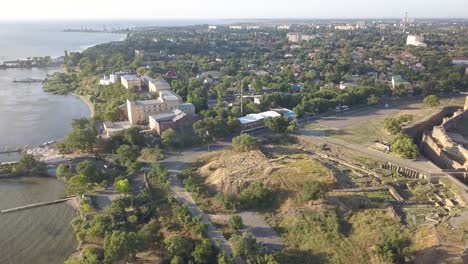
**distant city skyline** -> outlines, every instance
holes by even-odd
[[[63,0],[17,0],[2,2],[2,13],[0,20],[77,20],[81,19],[92,20],[123,19],[133,20],[142,19],[238,19],[271,18],[301,18],[305,19],[342,18],[348,19],[359,18],[402,18],[407,11],[410,18],[468,18],[468,0],[395,0],[391,1],[375,0],[330,0],[326,1],[312,0],[231,0],[227,1],[215,0],[176,0],[166,1],[144,0],[135,1],[109,0],[83,0],[79,1]]]

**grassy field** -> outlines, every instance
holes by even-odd
[[[413,116],[412,124],[424,119],[437,111],[443,107],[452,105],[459,106],[463,106],[464,97],[451,99],[442,99],[439,107],[433,108],[429,108],[421,103],[402,104],[393,108],[385,109],[372,109],[360,110],[356,113],[345,114],[342,116],[337,114],[336,117],[325,118],[305,127],[311,129],[323,130],[325,135],[361,145],[368,146],[372,144],[374,140],[381,140],[390,142],[395,138],[384,130],[384,119],[387,117],[397,117],[403,115],[409,115]]]

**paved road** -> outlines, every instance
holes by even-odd
[[[231,256],[232,254],[232,249],[230,243],[226,240],[222,234],[211,222],[206,214],[198,207],[191,194],[183,187],[182,183],[178,180],[177,176],[189,162],[198,157],[207,153],[207,146],[203,147],[199,147],[182,152],[174,156],[171,156],[161,162],[161,165],[167,168],[170,174],[171,185],[177,200],[183,204],[187,205],[188,209],[193,216],[201,216],[203,221],[207,226],[207,236],[224,251],[226,255]],[[220,149],[230,144],[227,142],[219,142],[221,143],[214,144],[210,146],[210,150]]]

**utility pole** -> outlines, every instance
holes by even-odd
[[[241,118],[243,115],[243,94],[244,84],[244,80],[242,80],[241,83],[240,91],[241,93],[241,99],[240,97],[241,105]]]

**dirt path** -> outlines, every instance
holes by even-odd
[[[278,250],[283,248],[284,244],[281,239],[273,228],[266,223],[263,219],[262,215],[256,212],[242,212],[237,214],[237,215],[241,217],[244,225],[243,231],[249,232],[253,234],[258,242],[265,246],[269,249]],[[213,214],[208,216],[214,221],[218,221],[227,223],[234,214],[230,215],[224,214]]]

